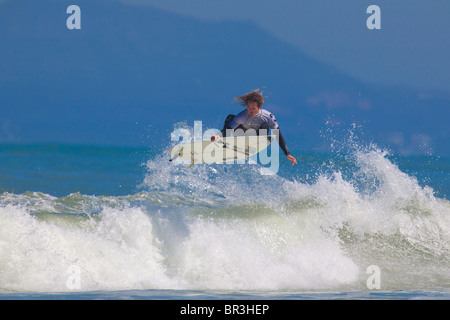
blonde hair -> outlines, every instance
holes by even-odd
[[[239,97],[235,97],[234,99],[239,102],[240,105],[245,106],[250,102],[256,102],[259,108],[261,108],[264,102],[264,98],[262,92],[260,92],[260,89],[255,89],[250,92],[243,95]]]

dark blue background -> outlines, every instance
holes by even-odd
[[[340,68],[303,52],[290,42],[282,40],[250,20],[202,19],[191,14],[183,15],[147,5],[130,5],[116,1],[15,0],[0,2],[0,142],[29,143],[41,142],[133,146],[167,146],[175,124],[183,121],[190,127],[195,120],[202,120],[204,128],[220,128],[227,114],[238,112],[243,108],[232,102],[234,97],[261,86],[268,96],[264,106],[275,114],[291,150],[326,150],[330,148],[330,138],[337,139],[355,124],[361,134],[359,138],[391,149],[398,154],[431,154],[442,156],[450,156],[448,133],[450,92],[440,88],[385,84],[378,84],[353,76],[355,69],[346,73]],[[67,6],[77,4],[81,7],[82,30],[67,30]],[[368,31],[365,25],[367,14],[361,14],[361,31],[376,41],[377,35],[370,32],[396,32],[396,22],[385,18],[383,26],[391,30]],[[380,65],[378,80],[392,58],[384,52],[374,63]],[[423,55],[423,68],[428,68],[433,57]],[[439,40],[446,49],[449,41],[447,37]],[[350,20],[354,19],[354,9],[346,12]],[[448,61],[434,61],[447,69]],[[283,11],[276,12],[279,21],[283,21]],[[342,42],[342,48],[334,47],[337,53],[347,45]],[[298,37],[307,37],[309,32],[302,32]],[[286,16],[292,18],[293,12],[285,12]],[[311,28],[311,34],[317,35],[317,30]],[[417,39],[419,48],[424,39]],[[415,35],[405,34],[409,39]]]

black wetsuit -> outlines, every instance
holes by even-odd
[[[235,116],[236,115],[229,114],[225,121],[223,129],[221,131],[221,136],[227,136],[227,129],[237,131],[238,129],[242,129],[244,133],[245,132],[250,129],[256,130],[256,133],[259,134],[259,130],[266,129],[266,135],[269,129],[272,129],[277,137],[278,142],[285,155],[289,155],[289,151],[286,145],[285,140],[279,129],[277,121],[274,115],[268,111],[264,109],[260,109],[260,111],[253,117],[249,115],[247,109],[246,109]]]

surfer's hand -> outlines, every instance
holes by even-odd
[[[213,142],[221,137],[218,135],[214,135],[216,136],[211,136],[211,142]]]
[[[290,155],[287,155],[287,158],[291,161],[292,161],[291,165],[297,164],[297,160],[295,159],[296,158]]]

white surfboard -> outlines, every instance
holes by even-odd
[[[178,158],[183,160],[192,162],[191,163],[188,168],[195,164],[202,163],[225,163],[245,159],[258,153],[266,148],[276,139],[276,135],[269,135],[267,136],[245,136],[227,137],[221,138],[212,143],[210,140],[201,140],[188,143],[179,144],[168,150],[171,154],[172,157],[170,161],[174,160]]]

